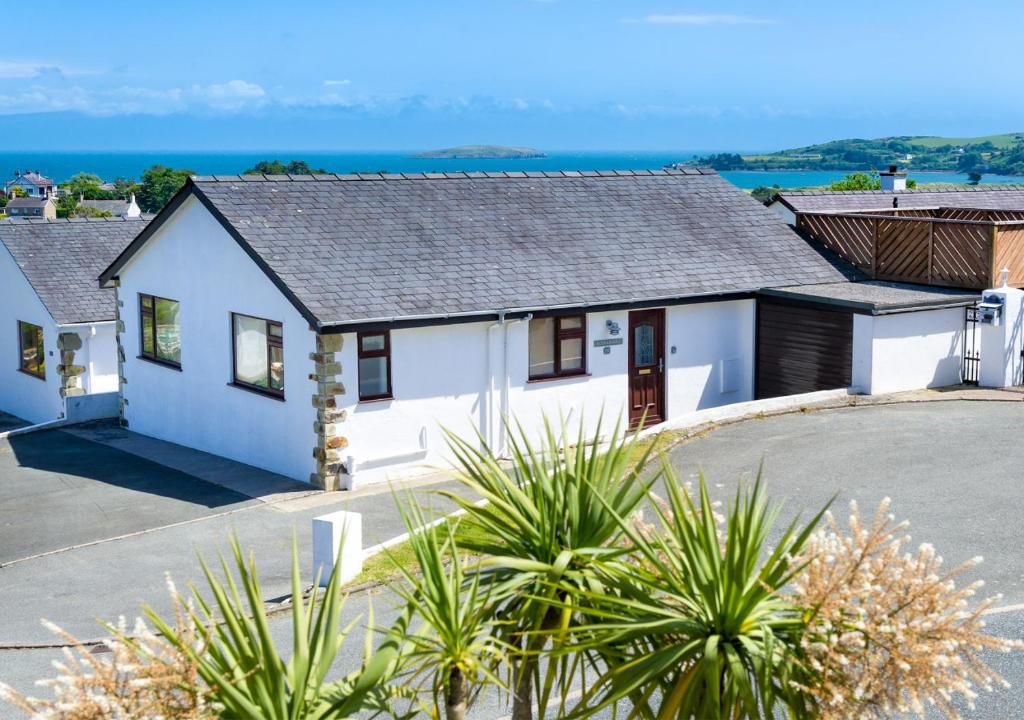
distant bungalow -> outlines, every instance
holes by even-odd
[[[419,159],[528,159],[545,158],[548,156],[543,152],[532,148],[522,147],[512,147],[492,145],[467,145],[418,153],[412,157]]]

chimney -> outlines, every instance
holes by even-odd
[[[123,217],[132,218],[138,217],[141,215],[141,211],[136,202],[135,193],[131,193],[125,213]]]
[[[887,171],[879,172],[882,191],[897,192],[906,190],[906,183],[907,173],[904,171],[899,171],[897,165],[890,165]]]

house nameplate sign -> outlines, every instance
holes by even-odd
[[[601,339],[594,340],[594,347],[605,347],[623,344],[623,338],[619,337],[615,337],[611,338]]]

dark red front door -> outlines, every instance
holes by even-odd
[[[632,311],[629,316],[629,420],[631,428],[638,427],[642,420],[644,427],[665,420],[664,388],[664,333],[665,313],[663,309]]]

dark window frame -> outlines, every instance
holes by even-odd
[[[284,364],[283,339],[283,322],[268,319],[243,313],[230,312],[231,350],[232,378],[231,385],[235,387],[276,399],[285,400],[285,384],[282,370],[282,385],[280,389],[270,387],[270,377],[272,362],[272,347],[281,349],[282,365]],[[265,326],[265,331],[267,359],[267,387],[254,384],[239,379],[237,375],[237,353],[236,316],[264,322]],[[277,336],[272,335],[270,331],[271,326],[276,326],[281,333]]]
[[[43,327],[29,322],[17,320],[18,342],[19,364],[18,370],[24,374],[45,381],[46,376],[45,335],[45,331]],[[37,348],[42,358],[42,363],[43,367],[42,372],[30,370],[26,368],[24,362],[23,327],[35,328],[38,332],[40,340]],[[39,364],[37,361],[37,369]]]
[[[386,376],[387,384],[386,393],[363,396],[360,383],[359,396],[359,402],[370,402],[393,399],[391,343],[389,330],[379,330],[377,331],[361,331],[357,333],[357,369],[361,360],[379,357],[384,357],[386,361]],[[384,349],[363,351],[363,338],[380,336],[384,338]]]
[[[587,314],[577,314],[553,316],[553,336],[552,334],[554,369],[552,373],[534,375],[528,374],[528,381],[539,381],[559,378],[583,376],[587,375]],[[562,369],[562,340],[581,338],[581,368]],[[580,328],[562,328],[562,322],[567,319],[575,319],[580,321]],[[527,342],[528,368],[530,364],[529,355],[529,342]],[[529,328],[527,334],[529,339]]]
[[[139,353],[138,358],[174,369],[181,370],[181,362],[168,359],[158,356],[156,305],[158,301],[170,302],[178,305],[180,314],[180,301],[146,293],[138,293],[139,315]],[[152,345],[152,353],[146,353],[145,346],[144,330],[145,324],[144,319],[148,316],[151,320],[152,333],[150,337]],[[144,298],[150,299],[151,307],[147,310],[144,304]],[[180,341],[180,319],[179,321],[179,343]]]

